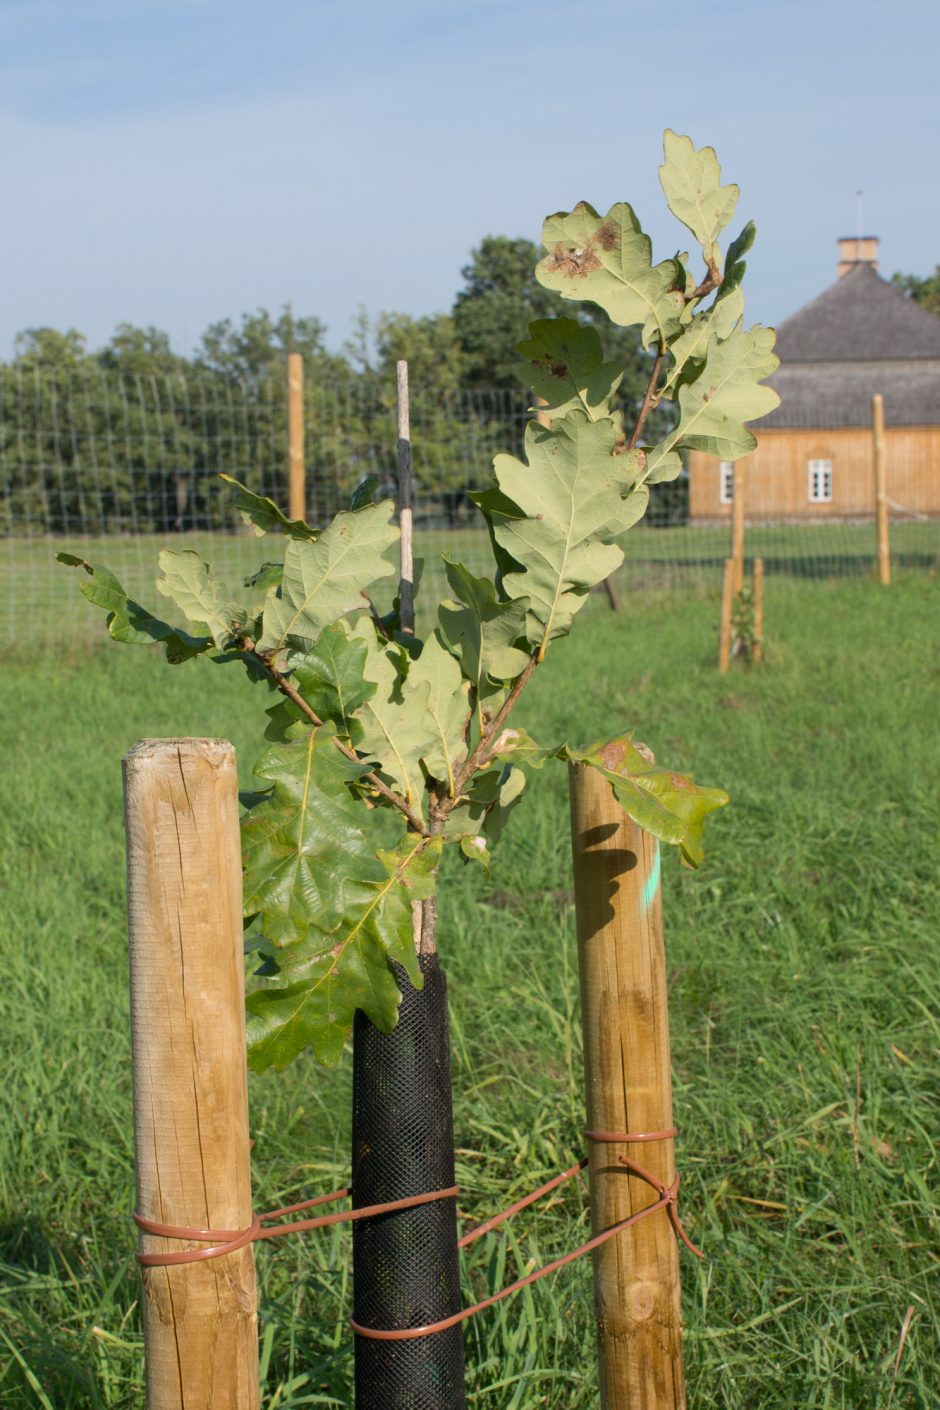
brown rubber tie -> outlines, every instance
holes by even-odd
[[[662,1208],[666,1209],[675,1232],[697,1257],[705,1256],[690,1240],[678,1216],[677,1201],[680,1176],[667,1186],[649,1171],[622,1154],[618,1159],[630,1172],[650,1185],[661,1196],[654,1203],[596,1235],[574,1250],[516,1281],[485,1299],[448,1317],[422,1327],[386,1330],[365,1327],[350,1318],[350,1324],[356,1334],[371,1339],[393,1341],[416,1339],[447,1330],[559,1269],[586,1253],[592,1251],[633,1225]],[[457,1247],[464,1247],[583,1170],[589,1162],[583,1159],[504,1211],[488,1220],[461,1238]],[[661,1131],[642,1133],[617,1133],[589,1130],[584,1133],[588,1138],[599,1142],[631,1144],[672,1139],[677,1133],[676,1127]]]
[[[261,1214],[255,1213],[248,1228],[240,1231],[190,1228],[162,1223],[134,1212],[133,1219],[143,1233],[163,1238],[208,1243],[210,1247],[169,1252],[138,1252],[136,1261],[144,1267],[177,1266],[221,1257],[254,1242],[417,1207],[440,1199],[456,1197],[460,1187],[453,1187],[384,1203],[264,1227],[272,1221],[349,1196],[350,1190],[346,1188]],[[648,1183],[660,1196],[654,1203],[592,1237],[582,1245],[485,1299],[446,1318],[422,1327],[386,1330],[365,1327],[350,1319],[355,1334],[377,1340],[407,1340],[421,1338],[449,1329],[591,1251],[658,1210],[665,1208],[676,1234],[697,1257],[705,1256],[689,1239],[677,1211],[679,1174],[669,1186],[629,1157],[620,1155],[617,1160],[632,1174]],[[585,1169],[589,1161],[585,1158],[459,1238],[457,1247],[464,1248]],[[662,1131],[631,1133],[586,1130],[587,1139],[603,1143],[632,1144],[671,1139],[678,1133],[675,1127]]]

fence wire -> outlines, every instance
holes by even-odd
[[[0,369],[0,644],[25,647],[84,639],[101,631],[101,620],[78,594],[75,576],[54,561],[63,549],[112,568],[132,596],[154,606],[157,552],[164,546],[195,549],[231,580],[250,572],[277,550],[271,541],[259,542],[234,511],[219,473],[228,474],[288,507],[287,394],[279,377],[247,386],[208,372],[178,377],[129,377],[95,369],[72,372],[16,365]],[[425,559],[431,599],[445,595],[439,557],[443,552],[481,573],[491,562],[485,529],[468,493],[489,483],[495,453],[522,454],[529,400],[523,392],[463,390],[441,399],[413,386],[411,404],[414,473],[416,552]],[[381,492],[394,498],[396,479],[396,417],[393,392],[360,377],[332,386],[307,378],[304,389],[307,518],[321,524],[343,507],[364,475],[377,475]],[[713,516],[691,512],[687,471],[676,482],[654,487],[648,516],[630,535],[618,585],[623,593],[683,585],[717,589],[731,534],[727,505]],[[816,577],[871,573],[876,557],[873,511],[841,520],[807,517],[803,523],[765,512],[757,482],[746,491],[747,557],[764,556],[766,573]],[[940,559],[940,518],[891,499],[890,484],[904,478],[888,456],[892,557],[895,566],[935,567]],[[936,486],[940,465],[927,462],[918,470]],[[933,489],[923,503],[940,503]]]

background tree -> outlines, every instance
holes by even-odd
[[[891,281],[909,297],[935,315],[940,316],[940,266],[936,266],[933,274],[923,277],[911,274],[895,273]]]

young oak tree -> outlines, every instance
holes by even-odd
[[[660,178],[669,208],[700,244],[705,271],[695,275],[684,251],[653,264],[650,243],[629,203],[617,203],[603,216],[585,202],[545,220],[538,280],[568,300],[592,302],[621,328],[638,328],[655,361],[633,425],[612,405],[625,369],[604,357],[596,328],[573,318],[536,319],[520,347],[522,380],[544,401],[552,424],[528,423],[524,460],[498,454],[490,486],[473,496],[488,526],[495,563],[491,579],[443,558],[450,595],[421,639],[396,600],[389,611],[379,606],[398,536],[393,502],[371,503],[374,484],[365,482],[349,506],[322,529],[285,517],[275,504],[231,480],[237,508],[258,534],[283,539],[283,554],[238,586],[225,583],[192,551],[163,550],[157,587],[183,621],[173,625],[131,600],[109,570],[63,553],[59,559],[87,573],[83,594],[108,613],[107,628],[115,641],[162,644],[171,664],[205,656],[218,663],[240,662],[271,695],[265,748],[255,767],[260,789],[245,800],[243,851],[249,945],[261,953],[263,983],[248,997],[251,1066],[282,1068],[308,1046],[325,1065],[337,1062],[358,1008],[383,1032],[394,1028],[400,996],[394,964],[420,989],[419,955],[436,951],[436,883],[444,848],[484,864],[534,770],[550,759],[582,761],[604,774],[628,815],[697,866],[704,820],[728,798],[654,762],[630,734],[587,744],[537,743],[509,718],[554,643],[567,634],[590,592],[622,564],[624,536],[644,515],[651,485],[678,476],[684,451],[695,449],[735,461],[756,445],[745,423],[769,412],[779,399],[762,381],[777,367],[772,329],[744,326],[741,283],[755,227],[748,222],[723,255],[717,241],[738,205],[738,186],[722,185],[715,151],[667,130]],[[644,434],[654,408],[674,401],[670,433],[652,445]]]

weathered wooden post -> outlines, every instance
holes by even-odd
[[[891,582],[888,508],[886,474],[884,412],[883,394],[877,393],[872,396],[872,422],[875,493],[875,509],[879,582],[884,586],[889,586]]]
[[[302,354],[290,353],[287,362],[288,418],[289,515],[291,519],[306,519],[306,485],[304,431],[304,367]]]
[[[725,673],[729,670],[731,647],[731,627],[732,605],[734,594],[734,559],[728,558],[724,563],[719,634],[719,672]]]
[[[205,1232],[205,1240],[171,1239],[140,1232],[140,1253],[171,1253],[210,1246],[252,1226],[250,1181],[243,965],[242,886],[235,751],[228,742],[209,739],[141,740],[124,759],[137,1213],[155,1224]],[[142,1268],[147,1410],[255,1410],[259,1403],[256,1285],[251,1245],[212,1260]]]
[[[754,558],[753,569],[753,612],[754,638],[752,660],[755,665],[760,664],[763,660],[763,618],[764,596],[764,561],[762,557]]]
[[[667,1187],[675,1178],[667,993],[659,877],[659,844],[625,815],[604,777],[586,765],[571,765],[569,778],[588,1126],[590,1132],[670,1135],[665,1138],[629,1144],[589,1139],[592,1227],[596,1233],[657,1202],[656,1190],[626,1171],[617,1158],[623,1155],[641,1163]],[[660,1210],[594,1250],[595,1309],[600,1363],[600,1405],[607,1410],[683,1410],[685,1401],[677,1240],[665,1208]]]
[[[745,481],[744,468],[742,462],[735,462],[734,467],[732,514],[732,559],[734,563],[733,584],[733,593],[737,594],[742,591],[744,583],[745,521]]]

